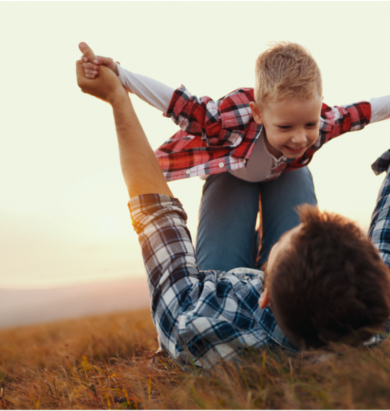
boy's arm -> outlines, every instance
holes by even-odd
[[[124,69],[118,64],[114,63],[113,59],[94,55],[85,43],[80,43],[80,49],[83,54],[83,65],[87,78],[93,79],[97,78],[100,67],[107,66],[116,74],[127,91],[132,92],[145,101],[162,111],[166,117],[170,117],[184,131],[188,134],[200,136],[209,146],[222,146],[226,147],[237,146],[242,140],[241,130],[247,126],[252,115],[249,104],[253,97],[248,91],[239,90],[239,96],[232,101],[231,97],[219,99],[216,103],[208,96],[199,98],[192,96],[184,86],[174,90],[160,82],[143,75],[133,73]]]
[[[378,98],[373,98],[370,100],[371,108],[372,111],[370,123],[372,123],[384,120],[390,118],[390,95]]]
[[[175,90],[158,81],[143,75],[133,73],[123,68],[117,63],[117,68],[121,82],[127,91],[133,93],[146,102],[163,112],[165,117],[171,117],[175,124],[179,125],[182,130],[189,134],[196,135],[201,135],[204,140],[210,145],[218,145],[224,143],[223,139],[220,141],[221,127],[220,113],[218,109],[218,105],[209,97],[203,97],[199,99],[195,96],[192,96],[183,86]]]
[[[323,103],[321,114],[322,120],[320,131],[325,132],[327,137],[325,142],[340,135],[350,131],[362,130],[367,124],[370,124],[390,118],[390,96],[383,96],[385,97],[371,99],[370,102],[361,102],[349,105],[330,107]]]
[[[168,109],[171,100],[174,93],[174,89],[156,80],[140,74],[133,73],[123,68],[117,63],[117,68],[120,81],[127,91],[135,94],[140,98],[149,104],[165,113]]]
[[[158,81],[143,75],[133,73],[121,67],[119,63],[108,57],[96,56],[91,49],[86,43],[83,42],[79,44],[79,49],[83,54],[82,58],[85,77],[89,79],[96,79],[99,73],[100,66],[107,67],[116,74],[127,91],[137,95],[140,98],[154,107],[164,112],[166,112],[174,92],[174,89]]]

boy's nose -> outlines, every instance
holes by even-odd
[[[292,138],[291,141],[296,144],[301,144],[306,143],[307,139],[306,137],[306,133],[303,131],[301,132],[296,132]]]

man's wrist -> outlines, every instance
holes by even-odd
[[[126,91],[123,89],[124,90],[116,91],[109,97],[109,104],[114,108],[121,106],[129,100],[129,97]]]

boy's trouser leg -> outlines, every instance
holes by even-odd
[[[256,244],[255,227],[259,204],[259,183],[250,183],[239,179],[228,173],[220,173],[208,177],[204,185],[202,198],[199,213],[199,223],[196,244],[196,252],[200,270],[216,270],[227,271],[239,267],[249,267],[253,269],[257,251]]]
[[[390,149],[380,156],[372,166],[375,174],[379,174],[386,170],[386,175],[379,191],[376,206],[373,212],[368,234],[376,248],[377,248],[382,259],[390,269],[390,173],[389,169],[390,163]]]
[[[259,268],[267,261],[270,250],[283,234],[301,223],[300,217],[296,211],[296,207],[305,203],[316,205],[317,203],[312,175],[308,167],[304,167],[284,174],[277,179],[260,184],[262,208],[263,239],[258,261],[257,266]]]
[[[199,224],[197,236],[196,251],[198,258],[198,262],[200,270],[215,269],[225,271],[240,267],[255,268],[257,249],[257,235],[255,229],[259,200],[259,189],[261,188],[263,223],[263,245],[259,264],[265,262],[272,245],[277,242],[282,234],[300,223],[299,215],[294,211],[294,207],[305,202],[316,204],[313,182],[310,171],[306,167],[284,174],[277,179],[267,183],[250,183],[232,176],[228,173],[223,173],[210,176],[205,182],[199,215]]]

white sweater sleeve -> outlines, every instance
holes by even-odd
[[[173,95],[174,91],[171,87],[167,86],[160,82],[143,75],[133,73],[123,68],[118,64],[117,64],[120,81],[127,91],[135,94],[143,100],[158,109],[164,112],[168,111],[169,104]]]
[[[370,100],[371,108],[371,118],[370,123],[372,123],[376,122],[390,118],[390,95],[378,98],[373,98]]]

